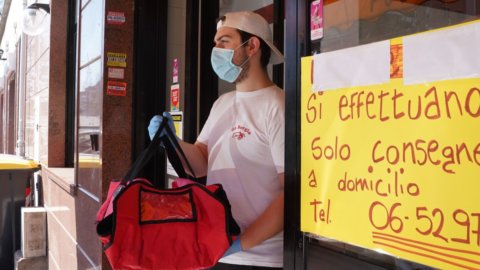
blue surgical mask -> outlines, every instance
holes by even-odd
[[[219,78],[228,82],[232,83],[236,81],[242,70],[242,66],[250,59],[245,60],[239,67],[232,62],[235,50],[240,47],[244,45],[249,40],[247,40],[235,49],[231,49],[219,48],[215,47],[212,49],[211,60],[212,67]]]

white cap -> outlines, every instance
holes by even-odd
[[[225,13],[225,20],[220,20],[217,24],[217,30],[222,27],[229,27],[237,29],[254,35],[260,38],[270,47],[271,51],[270,64],[278,64],[283,62],[284,58],[281,52],[277,49],[273,43],[272,34],[268,22],[260,15],[251,11],[241,11],[239,12],[235,12]]]

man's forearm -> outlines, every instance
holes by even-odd
[[[195,177],[204,177],[207,173],[207,158],[206,147],[198,143],[192,144],[179,140],[179,143],[187,158],[194,171]],[[186,164],[183,164],[186,171],[189,172],[189,170]]]
[[[283,189],[272,202],[269,206],[256,221],[249,226],[241,236],[241,244],[243,249],[246,250],[251,248],[272,237],[282,231],[284,226],[284,194]]]

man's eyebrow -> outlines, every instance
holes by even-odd
[[[225,37],[230,38],[232,38],[232,36],[227,34],[225,34],[221,36],[215,39],[214,40],[215,43],[217,41],[220,40]]]

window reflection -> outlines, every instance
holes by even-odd
[[[104,1],[98,0],[92,0],[84,7],[81,13],[81,28],[80,51],[80,66],[82,66],[96,58],[101,56],[103,43],[102,40],[102,19],[104,16],[102,2]]]
[[[98,137],[100,134],[100,128],[102,108],[102,86],[101,73],[102,63],[100,59],[80,70],[79,100],[78,149],[78,153],[87,154],[95,154],[99,152]]]
[[[468,15],[467,4],[468,0],[459,1],[451,0],[428,0],[424,1],[412,0],[397,1],[379,0],[337,0],[335,1],[325,1],[324,11],[325,33],[324,37],[321,42],[321,47],[320,52],[324,52],[336,50],[384,40],[457,24],[473,20],[479,16]],[[313,48],[315,52],[319,49]],[[316,44],[312,44],[314,48]]]

